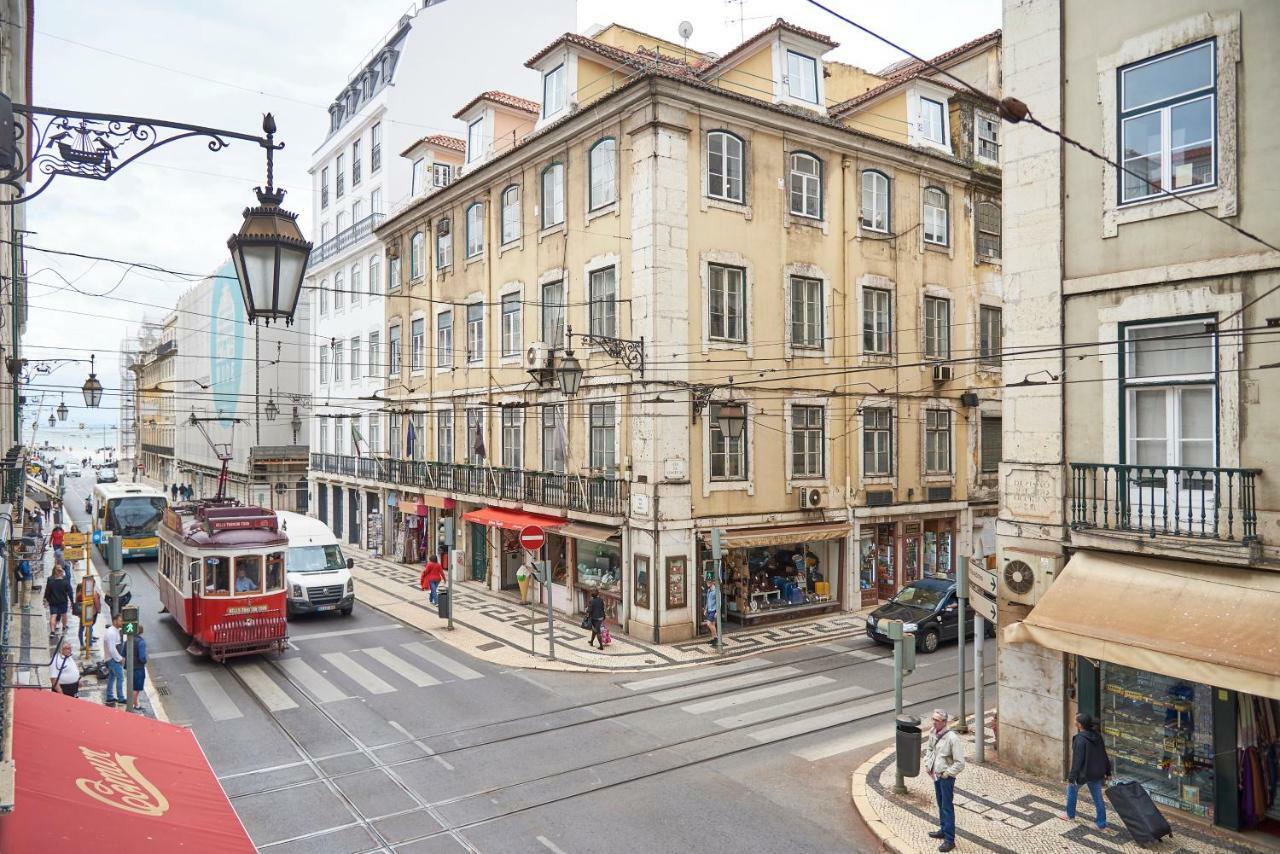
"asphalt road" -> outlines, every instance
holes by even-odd
[[[604,851],[770,852],[875,850],[878,845],[854,815],[849,795],[850,770],[892,734],[892,669],[890,652],[859,638],[772,653],[725,664],[650,674],[589,675],[494,667],[455,650],[443,641],[357,604],[353,616],[322,615],[290,622],[290,648],[284,655],[243,658],[225,666],[190,656],[177,623],[159,612],[154,563],[126,563],[150,644],[151,677],[173,722],[191,726],[253,841],[262,852],[322,854],[459,852],[581,854]],[[908,678],[907,701],[918,714],[940,705],[955,709],[956,647],[945,646]],[[80,520],[93,475],[69,483],[66,503]]]

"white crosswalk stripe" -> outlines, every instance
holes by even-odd
[[[234,665],[234,670],[248,688],[254,693],[267,709],[274,712],[298,708],[298,704],[272,680],[259,665],[251,663],[241,663]]]
[[[749,659],[704,668],[700,667],[665,676],[649,678],[625,683],[621,687],[634,691],[648,691],[702,680],[710,677],[714,678],[732,673],[760,668],[770,663],[764,659]]]
[[[680,707],[684,711],[694,714],[701,714],[741,705],[753,703],[763,699],[775,697],[806,690],[812,687],[830,683],[835,680],[825,676],[813,676],[805,678],[763,687],[740,693],[734,693]]]
[[[395,692],[395,688],[344,653],[327,653],[322,656],[340,672],[357,683],[371,694],[383,694]]]
[[[430,663],[463,680],[470,680],[484,678],[482,674],[458,662],[423,643],[419,642],[414,642],[401,645],[406,649],[422,658]]]
[[[361,649],[360,651],[372,658],[383,666],[401,676],[418,687],[426,687],[439,684],[439,680],[424,671],[396,656],[389,651],[381,647]]]
[[[771,704],[763,708],[743,712],[729,717],[717,719],[715,724],[724,728],[730,728],[757,723],[783,716],[802,713],[834,703],[851,701],[870,693],[869,689],[859,686],[851,686],[778,704]]]
[[[348,699],[347,695],[326,679],[316,670],[299,658],[284,658],[279,663],[286,673],[319,703],[331,702]]]
[[[226,691],[211,672],[201,671],[185,674],[185,678],[191,686],[197,698],[214,721],[222,721],[242,718],[243,714]]]
[[[726,690],[754,685],[799,674],[800,669],[792,667],[781,667],[769,671],[757,672],[750,672],[657,692],[650,695],[656,702],[664,703],[684,700],[716,693]]]

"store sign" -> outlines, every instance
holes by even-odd
[[[981,616],[993,625],[997,625],[997,609],[995,601],[990,599],[975,587],[971,591],[972,594],[968,600],[968,603],[975,613]]]

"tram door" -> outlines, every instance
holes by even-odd
[[[195,637],[199,628],[203,628],[205,624],[202,593],[204,592],[204,583],[202,559],[196,558],[188,560],[188,576],[190,580],[191,604],[190,624],[188,628],[190,634]]]

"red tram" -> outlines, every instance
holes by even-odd
[[[175,504],[166,510],[163,522],[157,529],[159,539],[160,595],[166,609],[192,639],[187,651],[210,656],[216,660],[273,650],[282,652],[287,642],[285,571],[286,535],[279,530],[275,513],[259,506],[245,506],[227,498]]]

